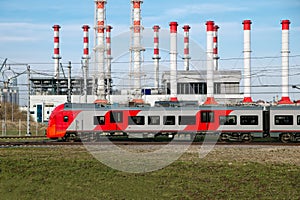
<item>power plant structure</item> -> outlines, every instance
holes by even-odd
[[[156,26],[153,26],[154,36],[154,51],[153,55],[154,65],[154,89],[158,91],[159,89],[159,60],[161,59],[159,53],[159,33],[160,27],[158,25],[154,25]]]
[[[144,55],[145,49],[142,42],[143,30],[141,10],[143,0],[130,0],[131,6],[130,48],[128,49],[130,65],[124,67],[128,67],[128,80],[131,88],[124,92],[117,91],[114,87],[114,59],[112,55],[113,50],[111,44],[112,40],[111,36],[112,26],[106,24],[106,8],[107,0],[95,0],[95,16],[93,57],[89,51],[89,25],[83,25],[83,39],[82,76],[76,77],[71,77],[71,62],[68,67],[70,71],[67,76],[61,69],[59,45],[59,31],[64,28],[59,25],[54,25],[54,75],[50,77],[31,77],[31,84],[32,92],[30,98],[32,102],[31,113],[34,119],[40,122],[47,122],[51,112],[56,106],[67,101],[84,103],[113,104],[119,104],[133,106],[154,106],[156,101],[183,102],[193,102],[198,105],[239,104],[253,104],[251,93],[251,20],[243,20],[244,38],[244,71],[243,75],[244,83],[244,92],[240,91],[242,76],[242,70],[222,70],[219,66],[218,43],[218,32],[219,26],[213,21],[206,21],[206,56],[205,60],[206,70],[194,70],[190,65],[190,42],[189,33],[194,29],[187,24],[182,26],[184,48],[182,58],[184,62],[178,62],[179,55],[178,50],[178,22],[174,21],[169,23],[170,36],[170,63],[169,70],[160,70],[160,41],[159,37],[161,26],[153,25],[153,87],[143,87],[141,83],[143,73]],[[282,98],[278,104],[292,104],[288,94],[289,42],[289,20],[282,20]],[[93,64],[97,73],[90,74],[90,69]]]
[[[185,71],[189,71],[190,64],[190,60],[191,58],[189,54],[189,31],[191,27],[188,25],[184,25],[183,29],[184,31],[184,58],[183,56],[184,62],[184,67]]]
[[[243,50],[244,56],[244,97],[243,102],[246,103],[252,103],[251,92],[251,32],[250,34],[251,28],[251,20],[245,20],[243,21],[244,29],[244,52]]]
[[[19,105],[19,91],[18,82],[17,78],[20,74],[15,73],[10,67],[11,66],[6,67],[7,57],[2,64],[1,62],[0,68],[0,72],[2,75],[3,81],[0,82],[2,82],[0,85],[0,105],[3,106],[2,103],[4,104],[7,103],[15,104]],[[7,76],[4,74],[9,73],[11,74],[11,76]]]
[[[281,53],[282,57],[282,96],[280,102],[279,100],[279,104],[292,104],[292,103],[289,97],[289,52],[290,54],[289,47],[289,29],[290,21],[288,20],[282,20],[281,25],[282,23],[282,49]]]
[[[16,78],[12,80],[11,83],[5,80],[3,86],[0,86],[0,102],[3,103],[9,103],[19,105],[19,90],[20,90],[18,86],[17,85],[17,80]]]

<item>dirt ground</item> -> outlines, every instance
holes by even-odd
[[[300,166],[300,147],[287,146],[283,147],[269,146],[252,146],[215,146],[212,151],[209,152],[203,159],[210,161],[227,161],[228,163],[237,162],[252,162],[265,163],[284,164],[288,164]],[[191,146],[187,153],[188,154],[196,154],[200,148],[196,146]],[[187,159],[189,158],[184,156],[183,159]]]
[[[181,152],[186,152],[179,159],[199,162],[203,161],[224,162],[232,163],[236,162],[243,163],[256,162],[254,163],[279,164],[284,164],[300,166],[300,146],[280,146],[258,145],[232,145],[212,146],[210,150],[210,146],[205,146],[204,151],[200,152],[200,149],[204,146],[198,146],[194,145],[190,146],[187,151],[182,145],[174,145],[171,150],[172,153]],[[128,145],[130,146],[122,146],[121,148],[129,152],[141,153],[150,152],[154,152],[164,147],[163,146],[155,145],[139,145],[135,146]],[[107,151],[108,148],[102,149],[97,147],[98,150],[103,151]],[[162,152],[158,152],[158,156],[165,152],[163,150]],[[168,153],[171,155],[170,151]]]

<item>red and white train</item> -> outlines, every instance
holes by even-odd
[[[50,117],[47,132],[47,137],[53,139],[57,138],[68,139],[85,135],[92,135],[97,137],[101,135],[123,135],[144,138],[151,138],[160,135],[167,135],[171,137],[177,134],[184,134],[193,136],[197,134],[206,134],[211,133],[220,135],[219,139],[223,141],[230,140],[250,142],[254,138],[264,138],[266,137],[277,138],[283,142],[293,142],[300,141],[300,106],[196,106],[187,106],[181,107],[175,104],[167,107],[158,106],[154,107],[122,107],[115,105],[109,105],[70,103],[65,103],[55,108]]]

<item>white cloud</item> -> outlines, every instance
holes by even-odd
[[[48,25],[44,24],[25,23],[21,22],[0,22],[0,30],[3,29],[3,30],[10,29],[39,29],[48,27]]]
[[[52,28],[53,24],[45,24],[29,23],[25,23],[13,22],[11,23],[7,22],[4,22],[0,23],[0,42],[26,42],[30,41],[30,42],[46,40],[53,41],[49,38],[51,38],[53,34],[53,30]],[[73,37],[77,37],[82,35],[82,24],[68,24],[66,25],[61,25],[61,34],[65,36],[66,38]]]
[[[21,23],[12,23],[2,22],[4,23],[0,23],[0,42],[17,42],[38,41],[42,39],[41,36],[41,32],[46,29],[47,31],[47,29],[46,25],[42,24]]]
[[[36,41],[36,38],[32,37],[28,37],[16,36],[4,36],[0,35],[0,42],[17,42],[32,41]]]
[[[198,14],[203,15],[203,14],[222,13],[226,12],[243,11],[248,10],[248,8],[246,7],[230,5],[231,4],[209,4],[205,3],[207,4],[194,4],[186,5],[180,8],[174,8],[169,10],[164,13],[167,15],[172,16],[176,16],[180,15],[181,16],[185,15]]]
[[[7,10],[18,11],[24,11],[28,12],[39,11],[46,11],[53,10],[58,11],[60,10],[69,11],[65,9],[68,8],[72,7],[72,9],[76,7],[78,11],[79,9],[80,11],[81,7],[72,4],[72,2],[67,0],[61,1],[56,0],[52,1],[43,1],[29,0],[25,1],[27,2],[21,3],[17,0],[10,0],[12,1],[2,2],[2,6],[6,8]],[[81,5],[85,5],[83,2]]]

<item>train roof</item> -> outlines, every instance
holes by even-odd
[[[135,110],[163,110],[161,109],[168,110],[268,110],[269,108],[270,107],[262,106],[245,106],[237,105],[239,106],[214,105],[210,106],[206,105],[196,106],[168,106],[170,107],[159,106],[151,107],[147,105],[146,106],[140,105],[137,107],[131,107],[123,105],[115,104],[110,105],[106,105],[91,103],[65,103],[64,106],[64,110],[92,110],[90,109],[99,110],[118,110],[122,109]],[[295,106],[291,107],[286,106],[281,108],[287,108],[291,109],[295,108]]]
[[[300,112],[300,106],[298,105],[290,104],[292,105],[284,105],[270,106],[270,110],[299,110]]]

